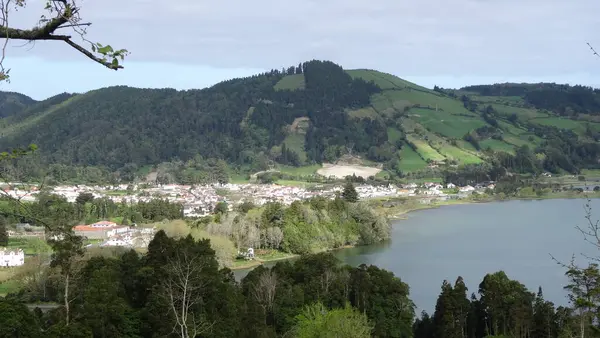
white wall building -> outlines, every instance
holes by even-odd
[[[0,267],[11,267],[20,266],[24,264],[24,251],[21,249],[10,250],[6,249],[0,249]]]

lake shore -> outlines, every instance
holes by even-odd
[[[411,212],[437,208],[445,206],[473,204],[480,204],[518,200],[538,200],[561,199],[584,199],[588,198],[593,199],[600,198],[600,192],[589,192],[585,194],[572,192],[560,192],[558,193],[552,193],[542,196],[518,196],[501,199],[491,197],[483,198],[474,198],[454,199],[443,201],[433,201],[429,203],[421,203],[422,198],[408,198],[407,202],[394,207],[386,208],[380,205],[385,202],[399,199],[397,197],[385,199],[370,200],[369,203],[392,221],[407,219],[407,215]],[[264,264],[277,261],[286,260],[300,256],[297,254],[278,252],[275,255],[259,256],[253,260],[241,262],[236,262],[227,268],[233,271],[251,269]],[[331,248],[323,251],[330,252],[349,248],[358,247],[355,245],[346,245],[338,248]]]
[[[380,212],[386,216],[391,220],[399,220],[406,219],[408,213],[416,211],[437,208],[444,206],[472,204],[478,204],[519,200],[538,200],[561,199],[595,199],[600,198],[600,192],[589,192],[585,193],[569,192],[561,192],[557,193],[552,193],[541,196],[517,196],[500,199],[492,196],[488,197],[453,199],[442,201],[432,201],[428,203],[419,202],[424,198],[414,198],[407,200],[407,203],[403,203],[396,206],[387,208],[382,206],[373,206]],[[380,199],[378,203],[382,204],[387,201],[393,200],[398,198],[391,198],[389,199]]]

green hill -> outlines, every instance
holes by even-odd
[[[331,62],[314,60],[281,71],[275,70],[250,77],[229,80],[203,90],[141,89],[120,86],[100,89],[77,95],[63,94],[38,102],[16,93],[1,93],[0,105],[0,146],[5,149],[35,143],[40,147],[39,165],[63,165],[59,171],[69,167],[97,167],[129,177],[130,173],[166,162],[185,169],[185,180],[198,180],[207,165],[215,167],[218,160],[224,160],[230,167],[242,172],[265,170],[277,164],[288,167],[298,167],[336,161],[349,155],[358,156],[366,163],[383,163],[385,171],[392,175],[418,171],[435,166],[487,163],[500,163],[509,170],[517,170],[534,158],[544,170],[576,172],[579,168],[598,167],[600,131],[600,93],[592,88],[549,84],[502,84],[466,87],[456,90],[437,88],[432,90],[379,71],[362,69],[346,70]]]

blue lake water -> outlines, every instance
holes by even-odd
[[[581,254],[600,256],[598,249],[587,243],[575,226],[586,226],[584,207],[586,199],[563,199],[535,201],[514,201],[448,206],[409,213],[407,219],[394,221],[391,241],[371,246],[346,249],[335,252],[336,256],[345,263],[355,266],[362,264],[372,264],[391,271],[411,286],[410,297],[418,307],[417,312],[424,310],[432,313],[443,280],[447,279],[453,283],[459,275],[463,277],[470,292],[477,292],[478,286],[486,273],[504,270],[510,278],[518,280],[535,293],[541,284],[546,298],[560,305],[568,304],[562,287],[566,284],[565,269],[552,260],[551,255],[567,264],[574,253],[579,261],[584,262]],[[600,219],[600,200],[596,199],[591,202],[593,220]],[[246,272],[238,271],[238,276]]]

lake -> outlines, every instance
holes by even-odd
[[[409,213],[406,220],[393,221],[392,239],[387,242],[369,246],[339,250],[334,253],[341,261],[351,265],[372,264],[392,272],[410,285],[410,297],[418,307],[417,313],[424,309],[432,314],[443,279],[447,279],[453,283],[459,275],[463,277],[470,293],[475,292],[486,273],[504,270],[511,279],[516,279],[525,285],[534,293],[541,284],[546,298],[558,305],[568,305],[566,294],[561,287],[566,284],[565,269],[552,260],[551,255],[568,264],[573,254],[582,262],[581,252],[590,255],[599,254],[595,248],[586,242],[575,226],[586,226],[584,207],[586,199],[559,199],[535,201],[514,201],[446,206],[435,209],[423,210]],[[600,200],[596,199],[592,201],[593,220],[600,219]],[[248,271],[236,271],[236,277],[242,277]]]

